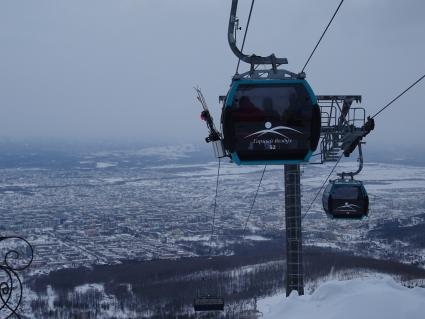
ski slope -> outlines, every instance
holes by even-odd
[[[299,296],[294,292],[286,300],[282,294],[269,297],[258,301],[258,308],[263,314],[263,318],[268,319],[294,318],[301,319],[366,319],[370,318],[377,319],[400,319],[404,318],[415,319],[425,319],[425,288],[407,288],[397,283],[389,276],[377,279],[358,279],[343,281],[330,281],[323,284],[311,295]]]

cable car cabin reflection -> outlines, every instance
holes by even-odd
[[[331,181],[324,191],[322,201],[325,212],[332,218],[337,218],[360,219],[368,215],[369,199],[365,188],[362,182],[354,180],[337,179],[339,180]]]
[[[234,81],[228,94],[223,108],[222,121],[225,148],[231,155],[232,160],[237,164],[273,164],[298,163],[308,161],[312,153],[316,149],[320,136],[320,109],[313,91],[305,80],[238,80]]]
[[[224,309],[224,300],[223,298],[207,296],[203,296],[205,297],[198,297],[194,299],[194,310],[197,311],[223,311]]]

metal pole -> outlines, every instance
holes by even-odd
[[[301,230],[301,198],[300,175],[300,164],[292,165],[285,165],[285,211],[286,233],[286,246],[287,262],[286,285],[286,297],[294,290],[296,290],[300,296],[304,294],[304,283],[303,279],[304,275],[303,268],[302,243]]]

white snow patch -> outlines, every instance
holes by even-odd
[[[311,295],[299,296],[294,292],[287,298],[282,294],[275,295],[258,301],[258,308],[264,315],[265,319],[291,318],[304,319],[356,319],[360,318],[391,319],[407,318],[412,319],[422,319],[425,296],[425,289],[416,287],[412,289],[403,286],[397,283],[389,276],[376,279],[357,279],[345,281],[330,281],[323,284]]]
[[[97,162],[96,164],[96,168],[98,169],[102,169],[110,167],[114,167],[117,166],[117,163],[101,162]]]
[[[244,236],[244,239],[246,239],[254,241],[267,241],[270,239],[259,235],[247,235],[249,236]]]
[[[125,179],[120,177],[112,177],[108,178],[102,178],[101,180],[106,183],[109,184],[113,184],[123,182],[125,182]]]
[[[57,297],[56,293],[54,291],[50,285],[48,285],[47,288],[46,292],[48,308],[49,311],[55,311],[54,302]]]
[[[210,237],[208,236],[195,235],[193,236],[184,236],[179,238],[179,240],[186,241],[205,241],[209,240]]]
[[[332,248],[337,249],[340,247],[334,243],[330,242],[320,242],[314,241],[314,245],[311,246],[319,247]]]
[[[85,293],[90,290],[95,290],[100,292],[104,292],[104,286],[103,284],[93,283],[91,284],[86,284],[78,286],[77,286],[74,288],[75,292],[81,293]]]
[[[164,158],[172,160],[175,160],[189,157],[189,153],[196,152],[196,146],[189,144],[185,144],[183,145],[164,146],[156,147],[152,147],[144,148],[136,152],[136,154],[143,157],[150,156],[155,156]]]

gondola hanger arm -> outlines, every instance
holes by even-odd
[[[255,65],[263,64],[268,65],[272,65],[275,69],[278,65],[287,64],[288,60],[285,58],[278,58],[273,54],[265,57],[256,55],[255,54],[249,55],[244,54],[237,46],[236,43],[235,31],[237,26],[237,22],[238,20],[236,16],[238,4],[238,0],[232,0],[231,12],[229,21],[228,32],[228,40],[231,50],[235,54],[237,58],[249,64],[253,67]]]
[[[352,180],[354,176],[359,174],[362,171],[363,167],[364,160],[363,159],[363,154],[361,145],[365,143],[360,141],[357,147],[358,147],[359,154],[358,161],[359,165],[358,169],[354,172],[346,172],[338,173],[337,175],[344,179],[346,175],[347,176],[351,177]]]

